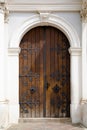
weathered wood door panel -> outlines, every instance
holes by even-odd
[[[20,112],[20,117],[47,117],[69,117],[70,115],[70,59],[68,51],[69,45],[69,43],[67,39],[63,33],[59,30],[55,28],[49,26],[47,27],[37,27],[29,31],[23,38],[20,44],[21,50],[21,52],[19,58],[19,73],[20,71],[19,80],[20,78],[19,87],[19,92]]]

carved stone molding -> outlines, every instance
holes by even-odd
[[[80,12],[82,19],[82,21],[87,22],[87,0],[83,0],[81,12]]]
[[[8,1],[6,0],[0,0],[0,3],[4,3]]]
[[[7,7],[5,7],[4,12],[4,22],[7,23],[8,23],[9,17],[9,11]]]
[[[4,10],[5,6],[5,4],[4,3],[0,3],[0,10]]]
[[[46,25],[53,26],[59,29],[59,27],[61,31],[65,33],[65,34],[69,40],[70,42],[70,46],[73,47],[80,47],[80,41],[77,33],[73,26],[67,21],[59,16],[57,16],[49,12],[48,20],[47,18],[46,21],[42,22],[44,21],[41,21],[40,14],[36,14],[32,16],[24,22],[23,23],[19,28],[18,26],[18,29],[14,31],[10,40],[9,46],[12,48],[14,47],[17,48],[19,47],[19,44],[23,35],[25,34],[27,29],[29,30],[34,27],[44,25],[42,26]]]
[[[9,102],[9,100],[5,99],[7,100],[1,101],[0,99],[0,104],[8,104]]]
[[[8,55],[11,56],[18,56],[21,50],[20,46],[19,48],[8,48]]]
[[[48,12],[39,12],[41,21],[43,21],[43,22],[48,20],[49,18],[50,13]]]
[[[7,7],[7,4],[3,3],[0,3],[0,11],[1,9],[4,14],[4,22],[7,23],[8,21],[9,11]]]
[[[24,12],[22,11],[26,12],[30,12],[34,11],[32,12],[37,12],[37,10],[44,11],[50,11],[54,12],[57,11],[55,12],[60,11],[80,11],[81,9],[81,2],[82,4],[81,0],[30,0],[32,1],[28,0],[9,0],[8,5],[9,11],[14,12]]]
[[[81,102],[81,104],[87,104],[87,99],[82,99]]]
[[[69,50],[70,55],[75,56],[81,56],[82,52],[82,48],[78,47],[79,48],[74,48],[70,47]]]

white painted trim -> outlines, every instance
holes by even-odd
[[[0,3],[4,3],[8,0],[0,0]]]
[[[21,50],[20,46],[19,48],[8,48],[8,55],[11,56],[18,56]]]
[[[0,13],[4,14],[4,12],[1,8],[0,6]]]
[[[33,28],[37,26],[42,26],[47,25],[45,26],[49,25],[55,27],[59,29],[65,34],[68,39],[70,43],[70,46],[73,47],[80,47],[80,40],[76,31],[72,25],[67,21],[63,18],[62,18],[59,16],[53,15],[55,14],[51,14],[48,16],[50,17],[43,20],[41,20],[40,14],[37,14],[32,16],[24,22],[18,29],[19,30],[15,30],[12,37],[10,41],[10,48],[18,48],[21,40],[24,35],[25,33],[26,35],[26,32]]]
[[[18,11],[23,12],[28,12],[32,11],[30,12],[34,11],[35,11],[35,12],[39,10],[48,11],[54,11],[52,12],[59,11],[80,11],[81,9],[81,4],[80,3],[78,4],[74,3],[76,4],[63,3],[65,4],[61,3],[59,4],[41,4],[43,5],[39,4],[38,5],[36,4],[14,4],[8,5],[8,7],[9,11],[14,12],[20,12]]]
[[[8,104],[10,102],[7,100],[2,100],[4,101],[0,101],[0,104]]]
[[[30,1],[31,0],[7,0],[8,2],[8,4],[39,4],[37,3],[42,4],[81,4],[82,0],[72,0],[74,1],[70,0],[53,0],[55,1],[51,0],[47,0],[41,1],[43,0],[36,0],[38,1],[34,0]]]
[[[82,48],[74,48],[70,47],[69,50],[70,55],[75,56],[81,56],[82,52]]]
[[[14,11],[12,12],[19,11],[26,12],[31,11],[35,11],[35,12],[39,10],[48,11],[80,11],[81,9],[81,4],[82,4],[81,0],[72,0],[74,1],[68,0],[49,0],[51,1],[47,0],[42,1],[40,0],[36,0],[38,1],[34,0],[30,1],[31,0],[16,0],[14,1],[8,1],[8,7],[9,11]]]
[[[82,99],[81,102],[81,104],[87,104],[87,99]]]

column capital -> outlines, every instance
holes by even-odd
[[[7,100],[0,100],[0,104],[8,104],[9,102],[9,100],[5,99]]]
[[[87,99],[81,99],[81,104],[87,104]]]
[[[0,3],[0,12],[4,13],[4,4],[2,3]]]
[[[8,20],[9,15],[9,11],[7,7],[5,7],[4,12],[4,22],[7,23],[8,23],[8,22],[9,18]]]
[[[70,55],[77,56],[81,56],[82,50],[81,48],[74,48],[70,47],[69,50]]]
[[[5,3],[0,3],[0,12],[4,14],[4,22],[7,23],[8,21],[9,11],[7,7],[7,4]]]
[[[11,56],[18,56],[21,50],[20,46],[19,48],[8,48],[8,55]]]
[[[83,0],[82,3],[82,8],[80,14],[83,22],[87,22],[87,0]]]

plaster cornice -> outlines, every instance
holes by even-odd
[[[34,3],[26,4],[28,3],[21,3],[23,4],[19,3],[9,3],[8,6],[9,11],[14,12],[23,12],[21,11],[26,12],[30,12],[28,11],[33,12],[40,10],[41,11],[46,11],[44,10],[49,11],[80,11],[81,9],[81,2],[60,2],[58,3],[51,3],[47,4],[49,3],[44,4],[46,3],[41,4],[40,2],[40,4]]]
[[[0,0],[0,3],[6,3],[8,1],[6,0]]]

